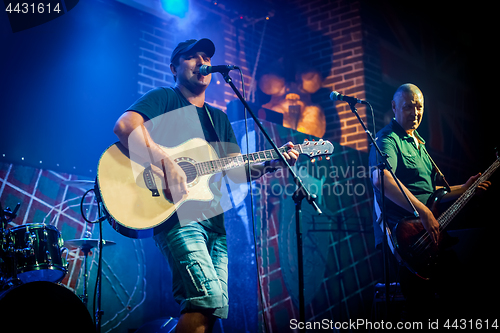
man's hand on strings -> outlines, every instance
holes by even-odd
[[[485,192],[491,185],[491,183],[490,181],[486,181],[481,183],[476,187],[475,194],[481,194]],[[463,190],[465,191],[476,182],[476,181],[481,175],[481,173],[478,173],[477,175],[470,177],[466,183],[462,185]]]
[[[300,154],[297,150],[293,149],[294,146],[292,142],[289,142],[282,146],[282,148],[285,147],[289,149],[283,153],[283,156],[287,162],[290,166],[294,166]],[[272,160],[270,166],[276,168],[285,168],[285,165],[281,160],[277,159],[279,160]]]
[[[164,166],[161,161],[150,167],[152,171],[161,181],[164,192],[168,199],[176,203],[189,193],[187,185],[187,177],[184,171],[178,164],[174,162],[169,159],[163,159]],[[163,166],[165,170],[165,174],[163,171]]]
[[[429,211],[428,209],[423,212],[419,212],[421,222],[425,230],[426,230],[434,244],[438,245],[439,236],[440,232],[439,227],[439,223],[435,218],[430,210]]]

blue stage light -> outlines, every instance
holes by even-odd
[[[161,0],[161,4],[163,9],[168,13],[175,16],[182,18],[184,18],[186,15],[189,9],[189,0]]]

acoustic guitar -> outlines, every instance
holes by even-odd
[[[189,193],[180,200],[174,203],[165,192],[161,185],[163,181],[153,174],[150,167],[141,165],[132,160],[127,149],[119,142],[112,145],[103,153],[99,161],[97,175],[97,188],[112,227],[122,235],[133,238],[141,238],[150,237],[184,205],[188,205],[185,210],[194,215],[193,220],[205,216],[203,211],[197,212],[197,208],[191,208],[190,203],[208,203],[214,200],[214,195],[210,189],[210,184],[214,181],[212,177],[225,171],[245,166],[272,160],[279,158],[273,149],[231,157],[219,158],[214,148],[207,142],[200,138],[193,138],[175,147],[168,148],[160,146],[183,170],[186,174]],[[320,139],[319,141],[305,141],[301,144],[294,145],[294,149],[300,153],[311,158],[332,155],[334,147],[330,141]],[[280,151],[285,152],[288,148],[282,147]],[[137,169],[141,171],[137,177]]]

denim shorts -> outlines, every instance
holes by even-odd
[[[183,226],[178,225],[167,231],[161,232],[154,237],[157,246],[168,261],[172,274],[172,287],[174,298],[181,306],[181,313],[201,311],[208,312],[217,317],[225,319],[228,314],[228,290],[227,286],[228,272],[227,267],[228,263],[226,235],[216,232],[196,222]]]

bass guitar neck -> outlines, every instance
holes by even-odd
[[[446,230],[460,211],[470,200],[474,195],[479,185],[489,179],[493,173],[497,170],[500,165],[500,159],[498,158],[494,162],[452,205],[437,217],[437,207],[444,196],[447,192],[443,189],[437,190],[428,200],[427,205],[434,214],[439,224],[440,234],[437,245],[431,240],[430,236],[424,228],[420,219],[416,219],[412,217],[401,220],[395,227],[393,231],[395,243],[395,251],[408,268],[416,274],[423,278],[427,279],[432,276],[432,272],[439,261],[441,251],[456,244],[457,240],[450,237],[446,232]]]

